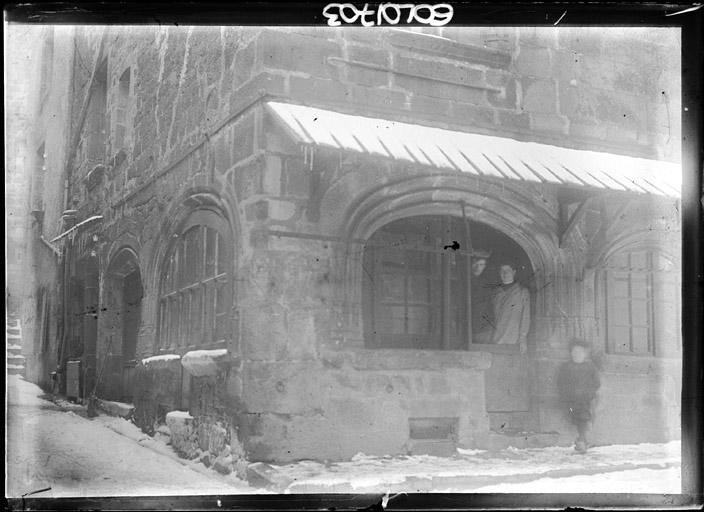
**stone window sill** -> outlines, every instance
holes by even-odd
[[[485,370],[491,366],[492,354],[486,351],[470,350],[441,350],[389,349],[360,349],[339,350],[325,349],[320,352],[321,361],[327,366],[339,368],[346,366],[350,366],[356,369],[365,370],[436,369],[451,368],[457,368]]]

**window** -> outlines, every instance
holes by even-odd
[[[680,296],[679,273],[671,260],[656,250],[640,250],[617,253],[608,260],[603,276],[606,302],[605,313],[606,342],[608,351],[617,354],[646,354],[668,356],[678,355],[681,350],[680,317]]]
[[[126,142],[130,135],[131,122],[129,120],[129,106],[131,94],[131,69],[127,68],[121,76],[118,83],[115,113],[114,151],[124,147]]]
[[[232,240],[229,227],[223,218],[211,211],[201,210],[192,214],[170,250],[164,262],[160,287],[159,310],[159,339],[162,350],[217,345],[230,339],[232,334],[231,315],[233,299],[231,270],[232,266]]]
[[[87,119],[85,128],[86,146],[86,156],[89,162],[103,163],[105,156],[106,130],[106,119],[107,111],[106,107],[107,95],[107,60],[103,60],[96,73],[95,81],[92,88],[88,108]]]
[[[524,287],[533,274],[528,257],[519,245],[502,233],[481,223],[465,221],[460,217],[444,216],[416,216],[394,221],[376,231],[365,244],[363,263],[363,285],[362,293],[365,347],[374,348],[394,348],[448,350],[467,349],[471,343],[485,343],[486,329],[491,329],[491,317],[488,322],[483,319],[491,315],[492,296],[500,282],[497,263],[507,258],[517,265],[515,281]],[[471,257],[467,254],[469,234],[475,251],[493,253],[485,270],[476,276],[470,269]]]

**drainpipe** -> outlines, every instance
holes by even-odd
[[[60,341],[60,347],[57,360],[57,365],[61,370],[64,375],[63,384],[65,384],[65,372],[66,348],[69,335],[68,329],[70,320],[69,316],[70,306],[70,272],[69,263],[71,247],[69,241],[65,243],[61,264],[62,280],[61,278],[63,302],[62,313],[63,320],[62,335]],[[76,210],[65,210],[62,216],[62,229],[64,230],[73,228],[75,224]]]

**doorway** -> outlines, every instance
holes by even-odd
[[[140,328],[142,318],[143,286],[136,254],[130,248],[119,251],[109,266],[106,281],[105,299],[106,304],[105,355],[105,375],[101,384],[101,395],[108,399],[126,402],[132,402],[132,388]]]

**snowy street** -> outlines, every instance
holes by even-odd
[[[110,428],[108,420],[123,419],[101,416],[92,420],[82,417],[75,412],[62,410],[71,406],[67,403],[64,408],[38,397],[43,393],[38,387],[15,376],[9,376],[7,390],[6,496],[15,497],[50,487],[52,489],[33,495],[39,497],[160,495],[207,494],[254,492],[245,484],[227,480],[216,472],[208,470],[201,473],[169,456],[143,446],[136,440],[116,432]],[[130,424],[130,432],[139,433],[138,429]],[[73,406],[79,412],[83,409],[79,406]]]
[[[251,485],[232,475],[224,476],[198,462],[179,459],[168,444],[168,437],[149,438],[128,420],[104,415],[91,419],[84,417],[84,407],[59,400],[54,402],[43,399],[39,388],[17,376],[8,376],[7,476],[6,495],[12,498],[51,487],[35,497],[85,496],[178,495],[277,493],[367,493],[388,492],[569,493],[680,493],[680,442],[595,447],[585,455],[578,455],[570,448],[510,449],[495,453],[476,450],[463,450],[454,457],[413,456],[405,457],[377,457],[358,454],[349,462],[329,463],[306,461],[280,466],[256,463],[249,467],[264,480]]]

